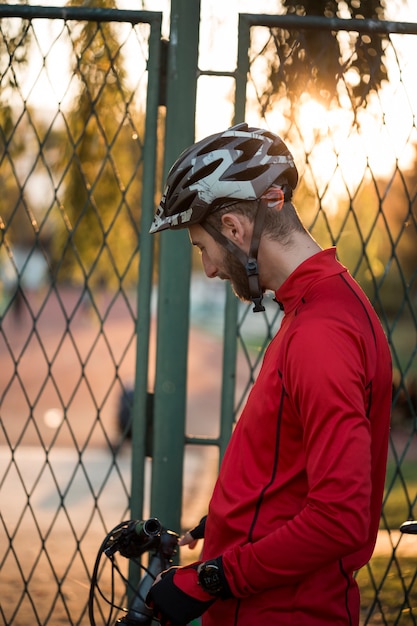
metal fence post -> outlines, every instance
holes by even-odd
[[[161,233],[159,268],[157,340],[154,412],[154,438],[151,493],[151,514],[158,516],[165,525],[179,530],[181,515],[185,417],[189,312],[189,289],[191,265],[191,251],[186,231]],[[200,1],[191,0],[172,0],[171,5],[171,20],[168,56],[167,93],[167,109],[165,143],[164,176],[182,149],[194,141],[197,72],[199,33]]]
[[[138,519],[143,516],[145,444],[147,415],[147,392],[148,374],[147,369],[144,365],[148,363],[149,353],[149,340],[151,320],[151,302],[154,238],[148,233],[153,215],[157,142],[157,121],[159,92],[160,54],[160,43],[162,14],[156,14],[151,29],[149,43],[149,49],[148,72],[149,76],[146,113],[146,122],[144,151],[140,259],[138,289],[138,315],[136,327],[137,333],[136,373],[135,378],[135,399],[133,409],[132,432],[132,473],[130,507],[132,517]]]

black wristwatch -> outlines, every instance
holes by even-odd
[[[198,567],[198,577],[199,583],[204,591],[213,596],[220,596],[224,590],[223,579],[219,567],[214,560],[201,563]]]

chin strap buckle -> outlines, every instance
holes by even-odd
[[[262,296],[259,298],[252,297],[252,301],[254,305],[254,308],[251,310],[254,312],[261,312],[265,311],[265,307],[262,304]]]
[[[262,304],[263,294],[261,288],[259,284],[259,277],[257,261],[253,258],[249,258],[245,266],[246,271],[251,295],[251,298],[254,305],[253,312],[261,312],[265,311],[265,307]]]

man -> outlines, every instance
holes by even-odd
[[[291,154],[281,139],[272,133],[241,124],[195,144],[181,154],[168,175],[165,191],[150,232],[171,228],[188,228],[192,244],[200,249],[206,276],[230,280],[238,298],[254,302],[254,311],[261,311],[263,291],[271,289],[285,314],[280,329],[266,351],[262,367],[231,438],[210,503],[205,526],[202,561],[186,567],[171,568],[152,586],[147,600],[164,625],[180,626],[203,614],[203,626],[288,626],[359,625],[359,592],[352,574],[370,559],[377,535],[385,477],[391,401],[391,356],[381,325],[366,296],[345,268],[337,261],[334,249],[322,250],[303,226],[290,199],[299,177]]]

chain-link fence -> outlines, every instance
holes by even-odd
[[[157,91],[151,84],[159,81],[159,72],[152,72],[152,46],[159,54],[161,14],[76,8],[49,9],[3,6],[0,23],[0,123],[1,236],[0,259],[1,291],[0,366],[1,412],[1,620],[6,624],[87,624],[88,583],[96,551],[107,531],[129,515],[131,460],[127,450],[136,373],[139,252],[144,264],[152,269],[152,250],[144,252],[140,245],[140,225],[148,193],[153,213],[155,136],[147,153],[146,133],[157,118]],[[146,314],[151,282],[143,279],[142,323],[148,344]],[[143,181],[147,166],[149,181]]]

